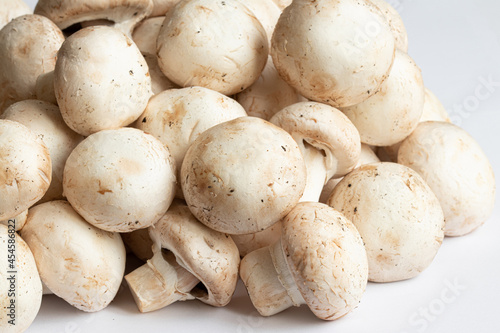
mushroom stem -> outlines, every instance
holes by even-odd
[[[271,316],[280,312],[292,306],[299,306],[305,302],[293,278],[289,267],[286,261],[280,240],[273,245],[252,252],[243,259],[246,263],[241,265],[241,270],[240,275],[247,289],[253,304],[258,311],[263,316]]]
[[[299,144],[299,147],[302,153],[306,165],[307,177],[306,186],[303,194],[299,202],[305,202],[309,201],[314,202],[318,202],[324,186],[328,180],[327,173],[326,157],[324,151],[315,147],[304,140],[302,140],[303,144]]]
[[[200,281],[192,274],[177,263],[172,252],[165,253],[159,250],[147,263],[125,276],[135,301],[138,307],[141,312],[149,312],[163,308],[177,301],[190,300],[196,298],[189,293]]]

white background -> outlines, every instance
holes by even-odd
[[[419,276],[408,281],[386,284],[369,284],[359,307],[351,314],[334,322],[324,322],[315,318],[306,307],[291,309],[269,318],[259,317],[240,283],[232,301],[226,308],[213,308],[196,301],[178,303],[156,312],[147,314],[139,313],[126,286],[121,289],[114,302],[100,313],[89,314],[78,311],[54,296],[45,296],[38,316],[28,332],[157,332],[161,331],[176,332],[342,332],[372,332],[395,333],[432,332],[476,332],[487,333],[500,332],[500,203],[497,195],[495,213],[484,226],[471,234],[460,238],[447,238],[431,266]],[[500,172],[500,0],[389,0],[401,14],[409,34],[410,54],[421,68],[426,85],[437,95],[448,110],[454,122],[467,130],[481,145],[490,159],[498,179]],[[475,94],[479,86],[482,92],[490,90],[488,98]],[[485,79],[496,83],[487,87],[482,83]],[[35,0],[27,1],[34,8]]]

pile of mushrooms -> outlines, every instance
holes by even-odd
[[[334,321],[356,309],[369,282],[391,282],[413,278],[430,266],[445,236],[464,236],[482,225],[492,213],[495,194],[493,169],[476,141],[462,129],[451,123],[438,99],[424,85],[420,69],[407,53],[408,39],[400,16],[384,0],[247,0],[120,0],[39,0],[33,15],[21,0],[1,0],[0,13],[0,222],[0,244],[3,253],[13,232],[17,238],[18,290],[22,298],[21,331],[29,326],[41,305],[42,285],[73,306],[85,312],[101,311],[111,303],[125,278],[140,312],[155,311],[177,301],[196,300],[218,308],[229,304],[240,277],[260,315],[269,316],[305,303],[318,318]],[[137,256],[144,264],[125,271],[126,256]],[[13,331],[1,313],[0,331]],[[8,306],[6,288],[0,288],[2,307]],[[5,284],[7,271],[2,260],[1,285]]]

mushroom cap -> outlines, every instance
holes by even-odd
[[[166,148],[156,138],[137,129],[129,128],[101,131],[88,137],[75,148],[67,160],[64,171],[63,184],[64,194],[75,210],[89,222],[95,226],[108,231],[125,232],[148,227],[160,219],[165,213],[173,200],[176,182],[174,161]]]
[[[25,15],[32,14],[32,10],[24,1],[20,0],[0,0],[0,8],[2,8],[0,12],[0,30],[13,19]]]
[[[306,168],[301,152],[293,138],[284,130],[260,118],[242,117],[215,126],[202,133],[188,149],[181,168],[181,183],[184,195],[189,207],[193,213],[202,223],[215,230],[232,234],[248,234],[266,229],[281,219],[296,205],[303,193],[306,180]]]
[[[276,3],[272,0],[243,0],[244,5],[254,13],[255,17],[260,21],[265,31],[268,38],[269,46],[270,44],[272,35],[274,31],[277,22],[282,12]]]
[[[397,10],[393,7],[385,0],[368,0],[377,6],[384,15],[388,22],[392,32],[395,38],[396,47],[400,50],[406,53],[408,52],[408,37],[407,32],[402,19]]]
[[[303,297],[309,307],[317,317],[326,320],[333,320],[338,319],[357,307],[367,285],[368,269],[367,255],[360,235],[353,224],[343,215],[325,204],[309,202],[299,203],[283,220],[282,231],[282,247],[292,274]]]
[[[0,220],[9,219],[16,216],[30,207],[43,197],[50,185],[52,171],[50,155],[48,149],[40,138],[25,126],[17,122],[6,120],[0,120]]]
[[[98,311],[106,307],[114,298],[121,284],[124,275],[126,254],[124,246],[119,234],[104,231],[90,225],[79,215],[75,211],[68,202],[62,200],[43,203],[29,210],[28,221],[22,231],[22,236],[30,247],[34,255],[41,278],[47,287],[56,295],[78,309],[88,312]]]
[[[378,8],[367,0],[320,0],[316,1],[302,0],[295,0],[283,12],[278,21],[272,38],[271,53],[276,68],[284,80],[301,94],[308,99],[329,104],[335,107],[345,107],[357,104],[374,94],[388,75],[394,58],[395,40],[388,23]]]
[[[167,78],[159,68],[157,56],[153,54],[143,53],[145,59],[148,66],[151,79],[152,94],[158,94],[166,90],[180,88],[178,86]]]
[[[0,224],[3,224],[7,226],[10,224],[15,223],[15,231],[20,231],[26,223],[27,219],[28,210],[25,210],[18,215],[9,219],[8,219],[1,221],[0,220]],[[12,222],[10,221],[15,220]]]
[[[171,207],[163,217],[149,229],[152,237],[161,243],[161,247],[170,250],[175,256],[178,263],[201,281],[205,288],[195,287],[190,294],[205,303],[215,306],[226,306],[231,299],[236,287],[240,260],[238,249],[230,236],[211,229],[202,224],[194,217],[185,203],[175,200]]]
[[[419,122],[430,121],[438,121],[451,122],[448,113],[440,101],[437,97],[432,91],[425,87],[425,97],[423,110],[422,115]]]
[[[495,201],[495,178],[492,167],[487,157],[477,142],[464,130],[450,123],[430,121],[420,123],[417,128],[401,145],[398,155],[398,162],[411,168],[420,174],[436,195],[444,212],[445,226],[445,236],[459,236],[467,234],[479,227],[491,216]]]
[[[369,267],[369,280],[376,282],[392,282],[411,278],[417,275],[429,266],[441,245],[444,235],[443,231],[444,225],[443,212],[435,195],[422,178],[413,170],[405,166],[393,163],[380,162],[361,166],[346,176],[334,189],[328,201],[328,205],[340,211],[355,225],[364,241],[368,257]]]
[[[50,154],[52,165],[52,176],[49,188],[43,197],[38,203],[61,199],[63,199],[62,191],[63,172],[66,161],[73,149],[83,140],[82,136],[77,134],[68,127],[63,120],[58,107],[50,103],[37,100],[25,100],[14,104],[7,108],[0,118],[19,122],[27,127],[41,139],[47,147]]]
[[[2,310],[0,313],[0,331],[7,333],[13,333],[24,332],[31,324],[37,315],[41,305],[42,297],[42,286],[37,268],[32,252],[26,243],[20,236],[15,233],[11,233],[11,229],[0,223],[0,251],[6,258],[0,261],[0,307]],[[15,266],[13,270],[7,258],[11,237],[15,237],[15,249],[16,253]],[[15,297],[9,296],[11,288],[11,283],[8,279],[11,274],[7,272],[14,270],[18,273],[15,274]],[[10,311],[8,308],[14,298],[15,302],[15,318],[8,317]],[[15,319],[15,325],[12,325],[7,322],[12,319]]]
[[[141,22],[133,31],[132,38],[141,52],[156,55],[157,50],[156,45],[157,38],[165,18],[164,16],[155,17],[149,18]]]
[[[422,115],[425,97],[424,86],[420,68],[415,63],[409,56],[397,49],[395,60],[388,78],[381,86],[378,92],[360,104],[342,109],[358,129],[363,143],[378,146],[389,146],[398,143],[408,136],[416,127]]]
[[[304,150],[309,149],[307,145],[313,146],[316,149],[323,151],[325,158],[325,162],[327,173],[324,181],[325,185],[330,178],[343,176],[354,169],[359,160],[361,149],[361,145],[359,133],[355,126],[351,122],[342,112],[328,105],[315,102],[301,102],[286,107],[274,115],[270,120],[270,122],[290,133],[295,140]]]
[[[114,22],[116,27],[125,33],[130,34],[135,26],[151,13],[153,9],[153,0],[87,0],[83,1],[65,0],[39,0],[35,8],[35,13],[49,18],[63,30],[73,25],[89,21],[104,19]]]
[[[242,2],[235,0],[220,1],[216,0],[186,0],[180,2],[168,12],[157,41],[158,56],[160,68],[167,77],[180,86],[201,86],[215,90],[226,95],[231,95],[244,90],[257,80],[265,65],[268,55],[268,43],[266,34],[262,25],[254,15]]]
[[[247,116],[242,106],[232,99],[215,91],[200,86],[180,89],[170,89],[152,97],[143,113],[136,122],[136,127],[154,136],[167,146],[176,163],[176,168],[180,171],[185,154],[192,142],[206,130],[218,124],[237,118]]]
[[[144,110],[152,93],[151,88],[151,80],[146,61],[133,41],[120,31],[106,26],[97,26],[83,29],[70,36],[63,44],[59,52],[55,70],[54,86],[57,100],[63,118],[70,128],[76,132],[85,136],[106,129],[114,129],[128,125],[137,119]]]
[[[269,56],[265,67],[259,78],[249,87],[235,96],[236,101],[244,107],[249,116],[257,117],[268,120],[276,113],[285,107],[301,101],[301,96],[279,76],[270,56]]]
[[[31,98],[35,98],[35,87],[38,76],[53,70],[56,62],[56,55],[64,40],[64,37],[61,31],[55,24],[45,17],[37,15],[24,15],[13,20],[0,31],[0,70],[0,114],[7,107],[15,102]]]

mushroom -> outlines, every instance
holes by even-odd
[[[425,95],[421,71],[410,57],[401,51],[397,49],[395,60],[388,79],[382,85],[377,93],[363,102],[354,106],[342,109],[359,131],[363,143],[376,146],[388,146],[398,143],[408,136],[417,126],[423,110]]]
[[[113,27],[130,36],[135,26],[145,18],[149,16],[153,9],[153,0],[88,0],[84,1],[64,0],[39,0],[35,8],[35,14],[46,16],[56,24],[63,30],[83,23],[89,21],[95,21],[104,19],[114,23]]]
[[[276,3],[272,0],[243,0],[244,5],[254,13],[255,17],[260,21],[265,31],[268,38],[268,43],[270,46],[271,38],[273,33],[277,22],[281,14],[281,11]]]
[[[32,251],[42,280],[50,291],[73,306],[86,312],[93,312],[98,311],[108,306],[115,296],[121,284],[125,268],[125,248],[119,234],[104,231],[90,225],[79,215],[75,211],[68,202],[60,200],[43,203],[30,209],[27,222],[22,231],[22,235]]]
[[[249,87],[235,96],[235,98],[245,109],[249,116],[257,117],[268,120],[276,113],[287,106],[300,102],[303,98],[290,86],[280,77],[272,61],[270,56],[264,69],[258,80]]]
[[[368,0],[376,5],[385,16],[393,34],[395,38],[395,43],[397,48],[403,52],[408,53],[408,37],[407,32],[401,17],[395,8],[390,5],[387,1],[383,0]]]
[[[67,160],[64,171],[63,184],[64,195],[78,213],[84,217],[86,221],[103,230],[119,232],[127,232],[148,227],[157,221],[165,214],[173,199],[175,192],[175,165],[169,152],[163,144],[151,135],[134,128],[121,128],[123,129],[101,131],[88,137],[74,149]]]
[[[35,83],[35,93],[36,99],[48,102],[57,105],[57,100],[55,95],[54,84],[54,71],[53,71],[39,75]]]
[[[10,105],[15,102],[31,98],[35,98],[35,86],[38,76],[53,70],[56,62],[56,56],[59,49],[64,40],[64,36],[59,28],[47,18],[36,15],[24,15],[13,20],[0,31],[0,88],[0,114]]]
[[[57,100],[63,118],[70,128],[82,135],[87,136],[100,130],[113,129],[129,125],[139,117],[144,110],[151,95],[151,80],[146,61],[133,41],[121,32],[113,28],[101,26],[82,29],[68,38],[63,44],[59,52],[55,70],[54,86]]]
[[[273,244],[278,241],[281,235],[281,221],[279,221],[273,225],[265,230],[254,233],[238,235],[231,235],[231,237],[235,243],[238,248],[241,258],[252,252],[256,250]]]
[[[196,218],[212,229],[230,234],[247,234],[264,230],[283,218],[298,202],[304,191],[306,179],[306,168],[299,148],[294,140],[286,131],[260,118],[248,117],[241,117],[215,126],[202,133],[190,146],[183,160],[180,180],[184,196],[191,211]]]
[[[480,226],[491,216],[495,201],[495,176],[487,157],[477,142],[464,130],[453,124],[444,122],[429,121],[420,123],[417,128],[401,145],[398,155],[398,162],[411,168],[420,174],[436,195],[444,212],[445,226],[444,232],[446,236],[461,236],[471,232]]]
[[[244,90],[257,80],[266,63],[269,51],[266,33],[262,25],[254,15],[242,2],[235,0],[186,0],[180,2],[168,12],[157,41],[157,53],[160,67],[163,73],[171,80],[182,87],[193,86],[202,86],[219,92],[226,95],[231,95]]]
[[[39,274],[37,268],[33,255],[25,241],[18,235],[12,227],[0,224],[0,252],[4,257],[0,262],[0,307],[2,310],[0,313],[0,331],[7,333],[13,333],[24,332],[31,325],[39,311],[42,299],[42,287]]]
[[[27,101],[17,102],[6,109],[4,113],[0,118],[19,122],[27,127],[42,139],[49,151],[52,164],[52,173],[50,186],[45,194],[38,203],[61,199],[63,199],[63,172],[66,161],[72,151],[84,138],[73,131],[64,123],[58,107],[50,103],[36,100],[25,100]]]
[[[152,13],[151,12],[150,17],[165,16],[166,13],[171,9],[179,2],[182,0],[153,0],[153,5],[154,5]]]
[[[145,264],[125,277],[140,311],[147,312],[159,309],[180,300],[198,299],[207,304],[218,307],[227,305],[231,299],[236,287],[240,259],[237,247],[228,235],[212,230],[202,224],[193,216],[185,203],[181,202],[174,202],[168,212],[155,224],[149,228],[151,236],[155,243],[153,247],[154,257]]]
[[[18,215],[9,219],[4,220],[0,222],[0,224],[5,224],[3,225],[9,226],[9,224],[15,226],[15,231],[20,231],[26,223],[27,219],[28,210],[25,210]]]
[[[367,0],[340,0],[336,1],[324,0],[313,1],[305,0],[295,0],[283,12],[278,21],[272,38],[271,53],[275,65],[282,78],[302,95],[308,99],[329,104],[335,107],[346,107],[360,103],[377,92],[380,86],[388,76],[394,58],[395,40],[387,20],[376,6]]]
[[[430,265],[442,243],[444,223],[443,212],[436,197],[430,188],[418,173],[407,167],[393,163],[381,162],[361,166],[346,176],[334,189],[328,201],[328,205],[343,213],[356,227],[364,241],[368,257],[369,269],[369,280],[375,282],[392,282],[411,278],[417,275]]]
[[[318,201],[323,188],[330,178],[336,178],[341,177],[353,170],[359,160],[361,145],[359,134],[356,128],[342,112],[328,105],[314,102],[300,102],[287,107],[277,113],[271,118],[270,122],[290,133],[299,146],[305,161],[307,170],[307,179],[306,188],[300,201]]]
[[[356,168],[366,164],[380,162],[380,160],[373,150],[369,146],[365,144],[361,144],[361,151],[358,163],[356,164]],[[326,204],[332,192],[335,187],[343,178],[331,178],[325,185],[322,190],[319,200],[319,202]]]
[[[50,185],[52,172],[51,159],[47,148],[41,139],[25,126],[17,122],[0,119],[0,220],[5,220],[13,218],[29,208],[44,196]]]
[[[32,10],[24,1],[20,0],[0,0],[0,30],[7,24],[12,20],[20,16],[32,14]]]
[[[151,98],[146,109],[134,126],[154,136],[167,146],[176,164],[176,170],[180,173],[182,162],[187,151],[192,142],[206,130],[218,124],[237,118],[246,116],[246,112],[236,101],[217,92],[203,87],[192,87],[188,88],[167,90]],[[177,197],[182,197],[182,192],[179,185]]]
[[[318,318],[325,320],[335,320],[352,311],[359,303],[367,284],[368,268],[367,258],[362,239],[353,224],[340,213],[324,204],[309,202],[301,202],[283,219],[282,234],[280,240],[270,246],[252,252],[244,257],[240,266],[240,276],[247,289],[253,304],[259,313],[264,316],[271,316],[293,306],[307,305]]]
[[[159,17],[155,17],[149,18],[141,22],[133,31],[132,38],[141,52],[156,55],[157,50],[156,46],[156,42],[163,22],[165,19],[164,15]]]
[[[158,94],[166,90],[180,88],[178,86],[167,78],[159,68],[157,56],[153,54],[143,53],[144,59],[145,59],[149,69],[149,73],[151,78],[151,86],[153,94]]]

